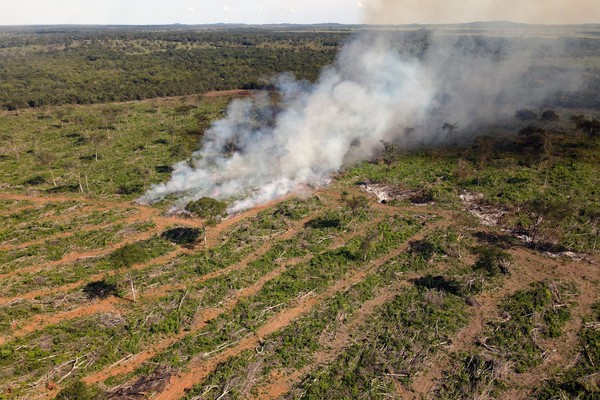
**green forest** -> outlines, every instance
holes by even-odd
[[[280,73],[294,73],[298,79],[315,80],[323,67],[332,63],[341,43],[347,38],[349,29],[301,29],[297,31],[252,28],[144,29],[107,28],[87,30],[83,28],[70,30],[63,28],[13,31],[0,28],[0,109],[13,110],[21,108],[66,104],[85,104],[137,100],[150,98],[196,94],[214,90],[268,88]]]

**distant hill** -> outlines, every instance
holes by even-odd
[[[420,29],[424,28],[433,29],[439,28],[470,29],[529,29],[555,27],[596,30],[600,29],[600,24],[564,25],[533,25],[508,21],[477,21],[467,23],[453,24],[420,24],[386,25],[347,24],[331,23],[303,24],[286,24],[288,23],[258,25],[233,23],[199,24],[191,25],[184,24],[154,25],[9,25],[0,26],[0,32],[23,33],[56,33],[90,31],[117,30],[157,30],[162,31],[171,30],[226,29],[277,29],[296,30],[329,29],[333,30],[348,29],[373,28],[382,29],[389,28]]]

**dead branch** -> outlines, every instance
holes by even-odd
[[[180,301],[177,309],[178,311],[180,310],[185,299],[189,293],[189,289],[186,289],[186,290]]]

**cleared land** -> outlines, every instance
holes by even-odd
[[[0,175],[0,399],[108,399],[445,398],[596,398],[600,392],[600,271],[599,242],[600,132],[593,122],[600,118],[597,110],[554,108],[559,120],[547,121],[540,117],[507,121],[502,131],[432,150],[385,152],[379,158],[349,167],[336,176],[331,186],[297,194],[227,218],[208,228],[199,219],[184,215],[167,215],[168,201],[149,208],[133,202],[150,184],[167,180],[173,164],[189,156],[208,125],[220,116],[231,99],[253,94],[242,90],[123,103],[59,106],[0,112]]]

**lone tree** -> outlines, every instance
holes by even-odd
[[[203,220],[202,229],[204,246],[207,246],[206,227],[206,223],[210,226],[216,225],[219,220],[227,214],[227,204],[212,198],[206,197],[202,197],[201,199],[188,203],[185,208],[185,210],[197,216]]]
[[[227,204],[212,198],[206,197],[202,197],[201,199],[188,203],[185,208],[185,210],[205,220],[208,225],[214,225],[223,217],[227,214]]]
[[[590,137],[592,138],[600,136],[600,120],[592,119],[591,121],[587,119],[584,115],[581,114],[571,117],[571,120],[575,123],[578,130],[582,131]]]
[[[518,133],[522,143],[529,152],[533,156],[540,162],[547,159],[551,156],[553,149],[552,138],[548,132],[541,128],[533,126],[527,126]]]
[[[383,161],[388,167],[389,168],[391,164],[395,162],[398,156],[398,147],[396,144],[382,140],[381,143],[382,143],[384,148],[383,157]]]
[[[538,244],[540,237],[543,241],[549,239],[557,243],[561,239],[559,234],[561,225],[573,212],[568,202],[541,197],[538,197],[524,202],[519,205],[522,215],[521,222],[528,233],[534,245]]]
[[[447,132],[446,139],[447,142],[453,134],[454,132],[457,128],[458,127],[457,124],[444,123],[442,130]]]
[[[147,259],[145,249],[137,243],[131,243],[133,244],[128,244],[114,251],[109,257],[109,259],[115,268],[127,268],[128,270],[127,276],[128,276],[132,294],[133,302],[136,302],[136,290],[134,284],[134,272],[131,268],[133,265],[141,263]]]
[[[538,116],[537,113],[531,110],[526,109],[522,109],[517,111],[516,110],[515,117],[520,120],[520,121],[525,121],[537,119]]]
[[[367,197],[360,195],[353,195],[351,196],[345,192],[342,196],[342,200],[348,210],[352,216],[353,219],[355,219],[361,211],[367,210],[369,207],[369,200]],[[354,229],[356,232],[356,223]]]
[[[553,122],[555,121],[559,121],[560,119],[559,115],[554,111],[552,110],[548,110],[544,112],[543,112],[541,116],[541,119],[545,121]]]

